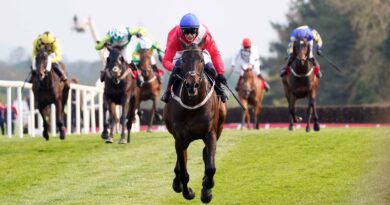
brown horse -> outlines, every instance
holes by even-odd
[[[214,91],[215,81],[207,76],[204,71],[204,63],[203,54],[201,49],[204,40],[198,45],[192,44],[187,46],[185,42],[181,42],[184,51],[182,57],[181,74],[180,81],[175,84],[172,89],[172,97],[165,106],[164,113],[164,119],[167,129],[173,136],[175,140],[175,146],[177,157],[176,165],[174,169],[175,177],[172,185],[175,192],[182,193],[185,199],[189,200],[193,199],[195,195],[191,188],[188,187],[189,177],[187,170],[187,149],[190,143],[195,140],[201,139],[205,144],[203,151],[203,159],[205,166],[205,175],[203,179],[201,197],[202,202],[207,203],[211,201],[212,197],[211,189],[214,187],[214,175],[216,171],[215,158],[217,143],[223,128],[223,124],[226,118],[226,106],[218,97]]]
[[[264,91],[263,84],[262,80],[257,77],[253,70],[253,66],[244,70],[243,80],[239,88],[238,94],[241,102],[244,108],[242,120],[241,127],[242,128],[246,125],[249,130],[250,126],[250,115],[248,105],[253,105],[254,123],[255,129],[259,129],[258,121],[258,117],[260,113],[263,99],[264,95]]]
[[[141,101],[152,100],[151,118],[150,119],[147,130],[149,132],[151,132],[151,128],[155,117],[157,121],[161,121],[162,117],[160,113],[158,113],[156,106],[160,98],[161,86],[157,79],[157,77],[152,70],[151,57],[153,55],[153,51],[150,49],[144,49],[140,48],[140,59],[139,68],[143,77],[144,81],[140,88],[137,87],[135,91],[136,107],[138,110],[139,117],[142,118],[142,113],[140,107]]]
[[[290,118],[289,131],[294,129],[293,123],[301,121],[301,118],[296,115],[295,110],[295,103],[297,99],[307,97],[309,101],[307,111],[307,122],[306,131],[309,132],[310,130],[310,123],[312,115],[312,112],[314,112],[314,130],[319,132],[320,128],[316,106],[316,100],[317,90],[320,83],[320,78],[316,77],[313,71],[313,63],[309,60],[310,48],[309,44],[307,40],[302,40],[298,41],[295,41],[293,47],[293,55],[294,59],[291,65],[291,75],[285,76],[282,80],[284,87],[285,95],[288,101],[289,106]]]
[[[135,88],[135,83],[132,78],[131,71],[121,54],[121,48],[115,47],[113,48],[109,48],[109,55],[107,59],[105,71],[106,75],[104,82],[105,87],[104,88],[103,116],[104,126],[103,131],[101,135],[103,139],[105,139],[106,143],[113,143],[113,135],[115,124],[115,119],[116,113],[115,105],[122,105],[122,113],[120,118],[121,128],[121,137],[118,144],[124,144],[130,142],[131,123],[129,123],[125,126],[127,121],[129,121],[129,117],[130,99],[131,95]],[[125,136],[125,129],[127,126],[127,142]],[[110,133],[108,133],[108,126],[110,129]],[[108,116],[107,115],[107,110],[109,111]]]
[[[49,124],[46,117],[51,104],[54,103],[56,110],[56,122],[59,132],[61,141],[65,139],[64,116],[64,107],[67,101],[70,87],[68,82],[62,82],[59,77],[51,68],[52,64],[48,60],[49,53],[42,50],[38,50],[35,59],[36,75],[38,76],[34,78],[33,77],[32,88],[35,98],[36,103],[40,113],[43,119],[43,127],[44,129],[42,134],[45,139],[49,141],[49,133],[48,135]],[[61,67],[65,70],[64,64],[59,63]]]

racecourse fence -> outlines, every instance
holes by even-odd
[[[390,104],[385,105],[347,105],[317,106],[317,110],[319,117],[320,123],[390,123]],[[259,120],[260,123],[284,123],[289,122],[289,112],[287,106],[263,106],[260,113]],[[228,112],[227,116],[226,123],[240,123],[242,119],[242,109],[238,107],[234,107],[232,108],[228,108]],[[306,107],[296,107],[297,114],[305,119],[306,115]],[[147,124],[149,122],[145,119],[150,119],[150,114],[149,110],[145,110],[144,115],[144,120],[141,120],[141,125]],[[164,112],[161,108],[158,112]],[[251,118],[253,121],[253,115],[251,112]],[[158,122],[161,124],[163,122]]]
[[[65,108],[66,120],[65,124],[67,134],[83,134],[96,133],[100,132],[103,127],[103,86],[89,86],[71,83],[67,104]],[[14,123],[16,128],[15,133],[22,139],[24,135],[24,130],[27,130],[27,134],[32,137],[34,137],[41,134],[43,130],[43,121],[39,112],[35,107],[34,95],[32,91],[32,85],[29,83],[25,83],[22,81],[8,81],[0,80],[0,89],[6,89],[6,98],[5,109],[7,109],[7,116],[5,116],[7,136],[10,137],[15,136],[12,132],[12,123]],[[50,122],[51,136],[56,136],[55,107],[52,103],[51,107]],[[139,131],[140,129],[138,117],[133,125],[132,131]],[[16,107],[17,113],[17,117],[14,121],[12,118],[12,105]],[[16,92],[16,97],[13,97],[13,92]]]

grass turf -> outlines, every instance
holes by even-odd
[[[212,203],[217,204],[390,204],[390,128],[326,128],[317,133],[305,133],[302,128],[290,133],[285,129],[275,129],[255,131],[225,131],[219,141],[217,151],[217,170]],[[42,138],[0,138],[0,204],[200,204],[201,181],[204,167],[201,155],[204,142],[196,141],[190,145],[188,167],[190,178],[190,185],[196,193],[196,199],[187,202],[181,195],[173,192],[171,185],[175,160],[174,140],[169,133],[137,133],[133,135],[132,141],[129,145],[105,144],[97,135],[81,136],[69,136],[64,142],[54,137],[47,142]]]

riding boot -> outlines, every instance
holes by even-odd
[[[226,95],[224,88],[223,90],[222,86],[223,84],[219,81],[217,81],[216,84],[217,86],[214,87],[217,95],[220,97],[222,102],[225,103],[228,99],[227,93]]]
[[[131,70],[136,72],[136,85],[140,88],[144,82],[144,80],[141,73],[140,73],[137,65],[133,62],[132,61],[129,65],[129,67]]]
[[[65,73],[58,63],[52,63],[52,69],[54,69],[55,73],[59,76],[61,81],[67,81],[67,77]]]
[[[216,81],[216,86],[214,87],[214,91],[215,89],[217,95],[221,98],[221,101],[225,103],[227,101],[228,97],[224,90],[223,89],[221,85],[223,84],[218,80],[218,75],[215,68],[211,62],[210,62],[205,65],[205,72]]]
[[[289,70],[292,63],[294,59],[293,55],[291,53],[288,57],[287,63],[286,66],[283,67],[280,73],[280,77],[283,77],[289,74],[290,70]]]
[[[100,72],[100,81],[103,82],[104,82],[106,74],[106,70],[105,69],[101,71]]]
[[[313,63],[314,67],[314,71],[316,75],[319,79],[322,77],[322,73],[320,69],[320,67],[315,58],[313,57],[309,59],[311,60],[310,61]]]
[[[240,84],[241,85],[243,79],[242,75],[241,77],[240,75],[236,85],[235,89],[238,93],[239,89]]]
[[[175,74],[173,71],[171,75],[170,75],[168,83],[167,88],[163,94],[160,99],[163,102],[168,103],[168,101],[171,95],[171,91],[170,89],[173,84],[175,80]]]
[[[29,77],[26,81],[26,82],[30,83],[34,82],[33,81],[36,76],[36,71],[35,70],[31,70],[31,73]]]
[[[265,87],[265,91],[268,92],[270,90],[270,86],[267,81],[266,81],[262,75],[263,74],[259,74],[258,77],[260,79],[264,82]]]
[[[159,74],[158,69],[156,64],[152,65],[152,67],[153,71],[155,74],[159,84],[161,84],[162,83],[161,78],[161,76]]]

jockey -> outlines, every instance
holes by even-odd
[[[35,38],[33,45],[32,56],[33,62],[36,62],[35,61],[35,57],[36,57],[38,50],[42,50],[42,49],[50,54],[51,58],[52,67],[56,74],[60,77],[61,81],[67,81],[67,77],[64,71],[64,69],[61,65],[60,62],[62,58],[62,53],[59,42],[56,39],[56,38],[52,32],[47,31]],[[36,72],[35,63],[33,63],[32,68],[32,74],[28,82],[32,83],[33,79],[36,74]]]
[[[132,60],[134,63],[134,64],[138,65],[140,61],[140,49],[149,49],[153,51],[151,52],[157,51],[158,57],[161,63],[162,61],[163,50],[162,50],[160,45],[157,41],[153,41],[150,39],[146,37],[143,37],[139,39],[132,55]],[[152,68],[156,76],[159,83],[161,84],[161,77],[156,64],[156,60],[153,54],[151,57],[151,60]]]
[[[310,46],[310,51],[309,58],[315,67],[314,68],[314,72],[318,78],[322,78],[322,74],[318,63],[314,57],[312,52],[313,48],[313,41],[315,41],[316,45],[316,49],[317,55],[322,55],[322,45],[323,43],[320,34],[314,29],[313,29],[306,25],[297,28],[293,30],[290,36],[290,43],[289,43],[287,51],[289,56],[288,55],[288,60],[287,65],[283,68],[282,69],[280,76],[282,77],[288,74],[289,72],[290,67],[295,57],[293,54],[293,50],[294,42],[298,40],[305,39],[309,42]]]
[[[260,79],[264,82],[265,86],[265,90],[268,91],[270,88],[269,84],[267,83],[263,77],[260,72],[260,65],[259,52],[256,46],[254,46],[249,38],[244,38],[242,43],[242,47],[236,55],[237,56],[233,57],[231,65],[232,65],[232,71],[234,70],[235,66],[237,60],[239,60],[239,68],[240,76],[236,86],[236,91],[238,91],[238,88],[243,78],[244,70],[246,70],[249,66],[253,66],[253,69],[257,75],[259,79]]]
[[[217,86],[215,86],[216,92],[221,98],[222,102],[226,102],[227,96],[223,89],[221,88],[221,84],[227,85],[226,79],[224,76],[224,65],[218,49],[215,42],[206,26],[202,24],[200,24],[198,19],[193,13],[188,13],[181,18],[180,25],[175,26],[168,34],[167,44],[165,54],[162,63],[167,70],[172,72],[168,82],[168,86],[167,89],[160,99],[164,102],[167,103],[170,96],[170,88],[173,84],[176,78],[176,74],[179,73],[181,63],[181,59],[173,63],[174,58],[179,59],[182,54],[183,49],[179,39],[181,39],[187,43],[199,43],[205,38],[205,43],[201,49],[208,51],[211,57],[211,62],[209,56],[204,55],[205,65],[205,72],[212,76],[216,80]]]
[[[107,34],[104,36],[102,40],[97,42],[95,46],[95,50],[100,50],[106,47],[111,48],[116,47],[120,47],[121,49],[121,55],[123,56],[124,60],[132,70],[136,72],[136,67],[131,64],[132,62],[131,56],[133,52],[133,48],[130,47],[132,46],[128,46],[132,39],[134,35],[138,38],[139,38],[146,34],[146,30],[144,28],[140,27],[131,28],[123,26],[118,26],[109,30]],[[142,83],[142,79],[140,75],[137,75],[137,84],[139,87]],[[103,70],[101,73],[100,79],[103,83],[105,77],[105,73]]]

